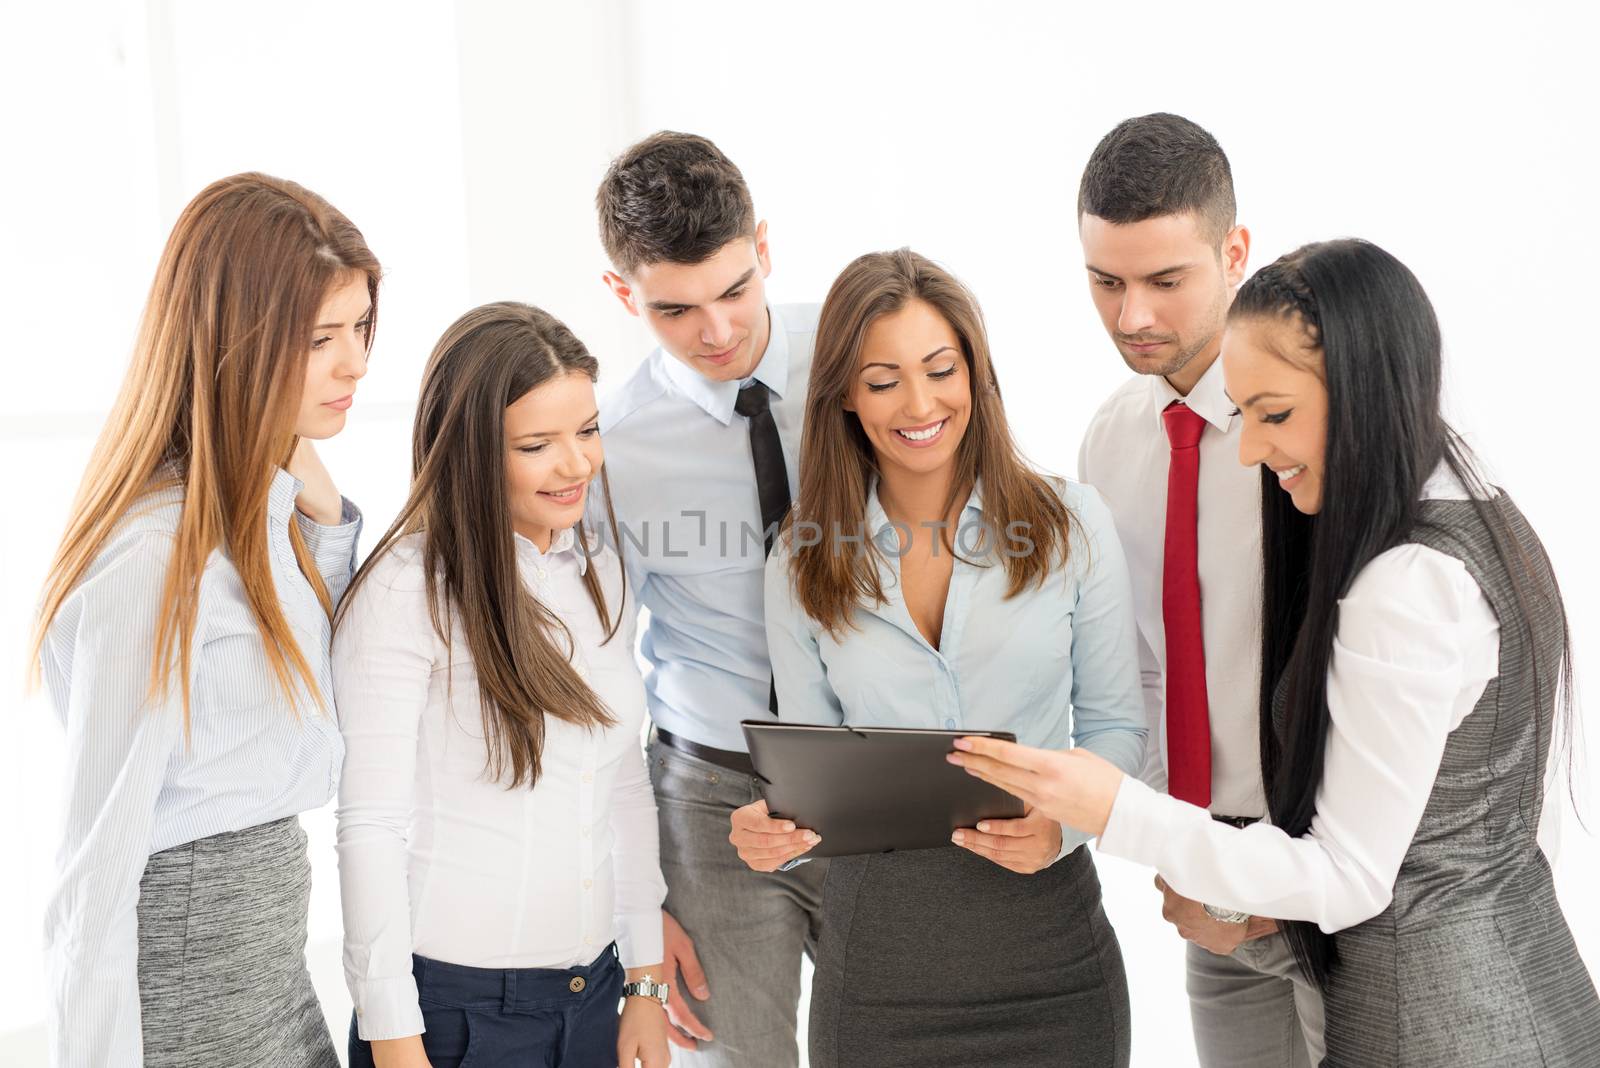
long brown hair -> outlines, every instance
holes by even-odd
[[[424,373],[414,425],[412,483],[406,504],[355,577],[341,604],[348,607],[376,564],[401,536],[423,532],[422,561],[431,623],[443,642],[450,643],[453,607],[477,670],[489,773],[510,787],[534,784],[539,777],[546,715],[581,726],[610,726],[615,718],[570,663],[571,635],[563,623],[527,589],[519,573],[506,474],[505,409],[532,390],[565,374],[580,373],[595,381],[599,364],[565,325],[541,309],[512,301],[473,308],[449,327],[434,348]],[[586,565],[583,581],[609,641],[621,624],[621,609],[611,618],[596,567]],[[603,467],[599,477],[614,544],[620,544]],[[580,522],[575,535],[587,563],[592,563],[590,542]]]
[[[297,684],[325,707],[313,673],[284,616],[271,573],[266,517],[271,483],[298,443],[294,433],[316,315],[332,288],[352,272],[365,276],[375,318],[381,268],[356,227],[321,197],[291,181],[247,172],[211,183],[192,200],[178,218],[157,268],[128,372],[89,463],[45,584],[31,652],[35,672],[45,636],[63,604],[130,509],[155,488],[177,485],[183,502],[157,615],[150,678],[151,697],[163,693],[175,669],[180,680],[186,731],[189,717],[190,673],[201,578],[211,551],[221,548],[235,566],[264,644],[269,666],[294,708]],[[294,522],[288,533],[302,572],[330,613],[329,596]]]
[[[904,247],[896,251],[867,253],[849,264],[833,283],[820,313],[810,379],[800,463],[799,498],[789,518],[793,581],[798,598],[806,613],[834,635],[850,625],[854,608],[886,601],[879,577],[880,548],[871,537],[851,541],[832,534],[863,532],[869,486],[878,469],[874,450],[856,415],[843,407],[858,376],[860,349],[870,324],[918,299],[938,311],[958,336],[972,387],[973,413],[956,455],[957,472],[945,513],[955,508],[981,479],[984,528],[1028,549],[1001,553],[1008,576],[1007,598],[1044,582],[1052,569],[1067,561],[1073,517],[1047,479],[1029,467],[1012,440],[979,306],[971,292],[947,270]],[[813,545],[793,536],[794,525],[805,521],[824,533]],[[948,528],[940,533],[948,550],[956,551]]]

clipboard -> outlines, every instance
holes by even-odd
[[[791,724],[767,720],[747,720],[740,723],[770,813],[817,832],[822,841],[805,856],[827,857],[952,846],[950,835],[956,829],[974,827],[979,820],[1022,818],[1025,808],[1021,800],[945,761],[956,737],[979,736],[1015,741],[1010,732]]]

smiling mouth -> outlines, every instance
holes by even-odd
[[[940,436],[948,421],[947,417],[938,422],[915,428],[897,429],[893,432],[909,443],[919,445],[927,444]]]
[[[581,483],[560,491],[539,491],[540,495],[548,498],[557,503],[566,504],[574,503],[582,497],[586,486]]]
[[[1274,471],[1280,482],[1280,484],[1288,482],[1298,476],[1306,470],[1306,465],[1302,464],[1291,467]]]

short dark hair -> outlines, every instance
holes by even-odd
[[[1078,198],[1078,220],[1086,213],[1120,225],[1163,216],[1194,212],[1199,216],[1203,235],[1216,244],[1234,227],[1236,205],[1229,161],[1214,136],[1187,118],[1167,113],[1156,113],[1122,121],[1099,142],[1083,171]]]
[[[709,140],[701,136],[662,130],[631,146],[611,163],[596,195],[601,240],[613,266],[624,274],[642,265],[661,262],[692,264],[703,262],[732,240],[755,235],[756,221],[752,199],[740,170]]]

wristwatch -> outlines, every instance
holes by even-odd
[[[1251,917],[1251,913],[1229,910],[1216,907],[1209,904],[1203,904],[1203,908],[1206,914],[1215,921],[1228,924],[1246,924]]]
[[[623,984],[622,993],[624,997],[640,996],[654,998],[663,1007],[667,1005],[670,984],[656,982],[647,974],[637,981]]]

